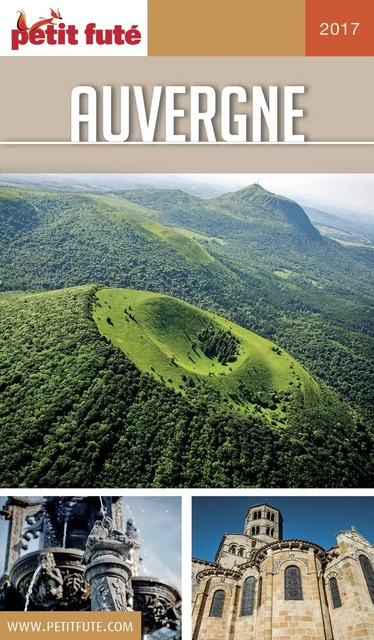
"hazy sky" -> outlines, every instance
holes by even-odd
[[[181,502],[179,497],[132,497],[122,499],[123,518],[125,523],[128,518],[134,519],[139,530],[140,534],[142,564],[141,575],[157,577],[171,583],[179,589],[181,588]],[[0,576],[3,571],[8,529],[8,523],[0,518]],[[4,505],[6,498],[0,496],[0,508]],[[30,545],[29,552],[38,547]]]
[[[267,503],[281,510],[284,522],[283,538],[306,540],[318,544],[327,550],[336,544],[336,535],[339,531],[351,529],[352,524],[369,542],[374,543],[374,497],[272,497],[268,496]],[[214,561],[214,557],[223,534],[228,533],[243,533],[246,513],[249,507],[265,501],[258,496],[252,497],[197,497],[193,499],[193,557]]]
[[[312,203],[321,207],[327,205],[364,213],[374,215],[374,175],[370,174],[235,174],[190,174],[182,176],[198,182],[208,182],[214,184],[226,184],[236,188],[240,188],[254,182],[259,178],[262,186],[267,189],[292,198],[297,198],[301,204]]]

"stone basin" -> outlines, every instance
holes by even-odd
[[[75,549],[55,548],[47,548],[39,551],[28,553],[17,560],[12,567],[9,574],[9,580],[12,586],[25,602],[34,573],[40,568],[30,598],[29,610],[60,610],[79,611],[90,610],[90,588],[84,578],[84,568],[82,564],[83,551]]]
[[[132,577],[133,601],[133,610],[142,612],[143,629],[143,633],[149,634],[161,628],[166,627],[173,630],[179,628],[180,623],[181,605],[181,600],[179,592],[175,587],[164,581],[152,577],[140,576]]]

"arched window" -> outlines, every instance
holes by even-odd
[[[258,511],[258,519],[261,519],[261,511]]]
[[[240,548],[238,552],[238,554],[240,557],[244,557],[244,549],[242,548]]]
[[[212,603],[209,615],[211,617],[222,617],[223,610],[225,601],[225,592],[222,590],[218,590],[214,592]]]
[[[258,525],[256,528],[256,534],[259,534],[260,532],[260,528]]]
[[[255,590],[255,578],[251,576],[245,580],[243,587],[240,615],[241,616],[248,616],[253,615],[254,602]]]
[[[270,517],[270,512],[267,512],[267,518],[269,521]]]
[[[274,521],[274,513],[272,513],[271,516],[271,521],[275,522]]]
[[[266,535],[270,535],[270,529],[268,526],[266,529]]]
[[[252,527],[252,535],[255,535],[256,529],[255,527]]]
[[[254,512],[253,518],[256,519],[257,519],[257,512]]]
[[[236,551],[237,549],[235,545],[231,545],[229,548],[229,553],[236,554]]]
[[[258,584],[258,609],[261,605],[262,597],[262,577],[260,576]]]
[[[370,561],[366,556],[360,554],[359,558],[361,566],[366,581],[367,587],[372,601],[374,604],[374,571]]]
[[[337,579],[333,576],[330,580],[330,586],[331,596],[333,607],[334,609],[342,606]]]
[[[274,536],[274,528],[271,529],[271,534],[269,535]]]
[[[302,589],[301,574],[300,569],[296,566],[288,566],[285,570],[284,578],[285,580],[285,600],[303,600]]]

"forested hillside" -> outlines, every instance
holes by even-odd
[[[287,429],[274,429],[264,415],[244,415],[231,409],[212,389],[190,389],[183,395],[142,372],[117,348],[100,335],[92,318],[91,310],[95,300],[96,286],[35,294],[0,294],[0,362],[1,486],[59,486],[63,487],[114,486],[143,487],[190,486],[362,486],[374,475],[370,438],[361,424],[346,412],[330,392],[323,390],[319,404],[310,409],[297,401],[290,412]]]
[[[368,248],[346,247],[320,235],[298,204],[254,186],[212,199],[204,199],[173,189],[147,189],[111,193],[50,191],[19,186],[0,189],[0,292],[0,483],[29,486],[104,486],[289,486],[372,486],[374,341],[372,257]]]
[[[38,214],[34,206],[30,205],[20,194],[13,190],[0,189],[0,221],[1,225],[0,244],[0,249],[5,249],[13,239],[24,232],[34,229],[40,222]]]

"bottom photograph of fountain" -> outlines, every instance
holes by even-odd
[[[0,612],[83,612],[118,611],[141,612],[142,640],[181,640],[181,500],[177,497],[51,497],[0,497],[0,562],[2,566],[0,582]]]

